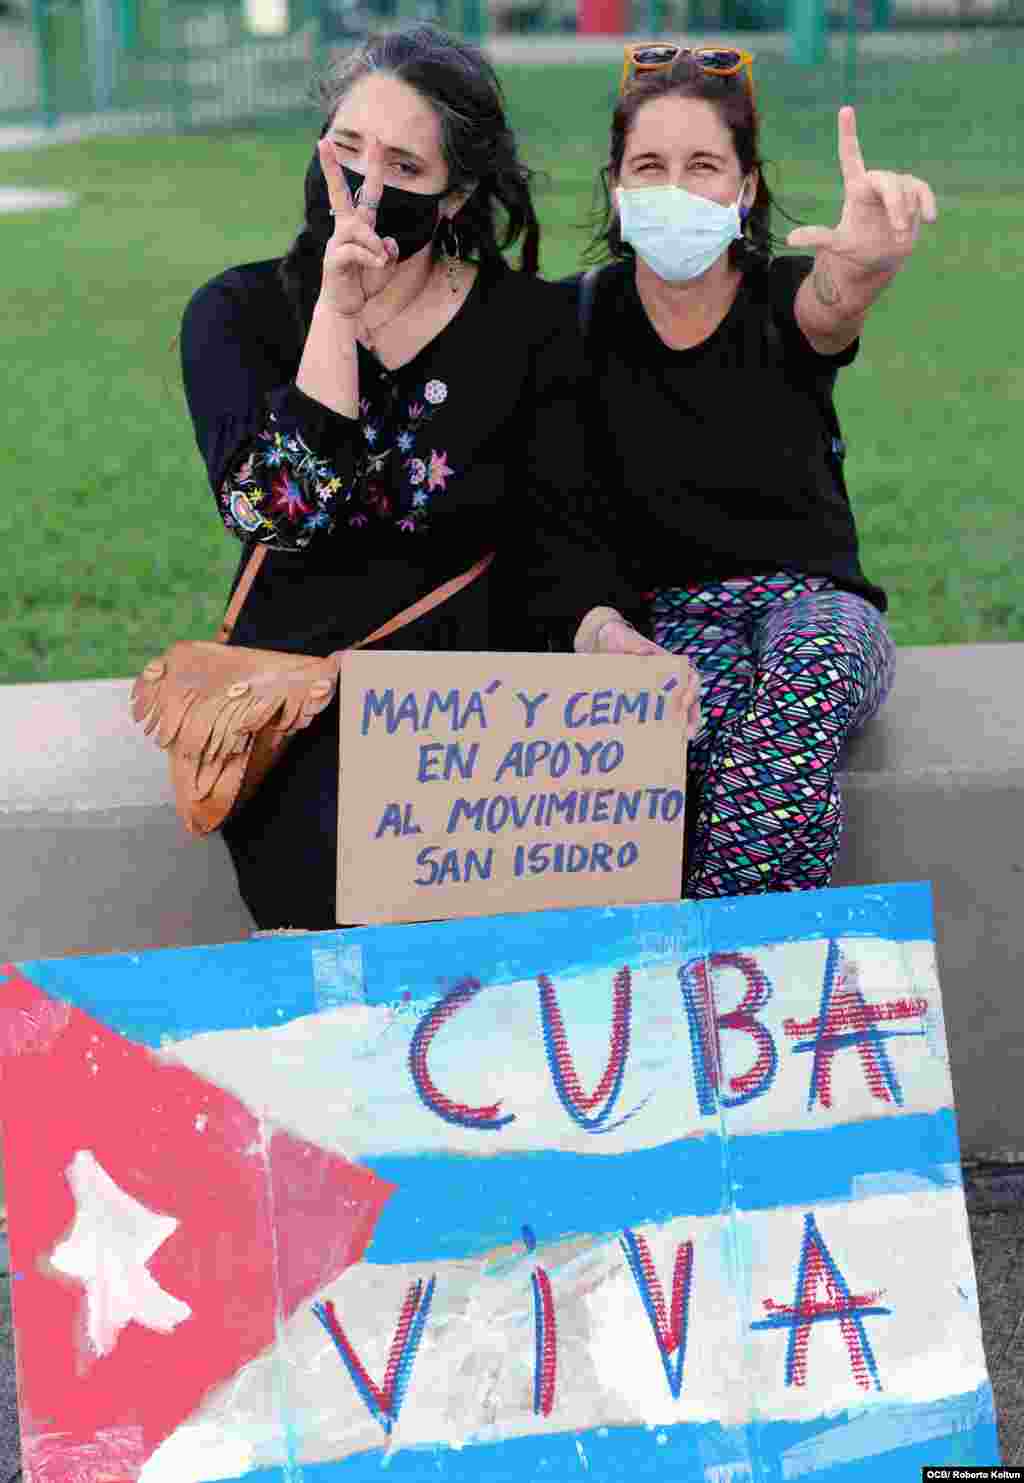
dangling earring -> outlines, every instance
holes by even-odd
[[[441,250],[449,282],[450,289],[453,295],[459,292],[459,280],[458,267],[460,260],[460,252],[457,231],[452,220],[448,218],[441,242]],[[449,243],[453,243],[453,250],[450,250]]]

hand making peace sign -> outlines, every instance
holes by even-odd
[[[845,193],[841,219],[833,230],[822,226],[803,227],[788,233],[788,246],[817,249],[823,247],[868,274],[895,272],[912,252],[923,222],[934,223],[938,214],[934,195],[927,183],[914,176],[866,169],[859,144],[854,108],[847,106],[838,110],[839,158]]]
[[[368,301],[388,286],[398,265],[398,246],[393,239],[381,240],[375,230],[376,215],[383,188],[381,162],[376,159],[369,160],[358,204],[354,203],[331,141],[324,137],[318,147],[335,223],[334,231],[325,251],[321,295],[336,312],[347,318],[354,318],[362,313]]]

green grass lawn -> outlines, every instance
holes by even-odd
[[[0,681],[52,680],[130,675],[169,640],[213,631],[240,548],[221,528],[193,441],[171,343],[190,292],[224,266],[281,253],[298,225],[301,179],[313,139],[310,124],[253,132],[90,141],[30,154],[0,154],[0,183],[69,188],[81,196],[74,210],[0,218],[4,269],[5,429],[0,451],[2,536],[8,555],[5,620],[0,628]],[[1024,372],[1020,350],[1020,278],[1024,265],[1020,102],[1014,57],[970,64],[942,61],[862,65],[857,86],[861,137],[868,166],[912,170],[932,181],[942,216],[869,324],[859,362],[840,378],[839,407],[850,449],[847,468],[869,576],[890,588],[893,631],[901,644],[1024,640],[1020,571],[1024,548],[1017,484],[1024,450]],[[612,78],[602,66],[506,68],[511,113],[532,164],[548,173],[537,193],[545,233],[542,271],[556,277],[577,267],[604,143]],[[803,221],[835,221],[840,199],[834,132],[842,79],[834,69],[807,75],[776,61],[758,69],[772,181],[786,209]]]

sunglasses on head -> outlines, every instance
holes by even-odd
[[[686,59],[703,71],[718,76],[733,76],[745,68],[752,98],[754,93],[752,70],[753,54],[740,49],[721,47],[690,48],[670,43],[649,42],[627,44],[624,49],[624,61],[619,94],[625,94],[632,83],[649,74],[671,67],[679,60]]]

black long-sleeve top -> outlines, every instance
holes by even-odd
[[[306,397],[294,384],[303,342],[278,277],[276,260],[230,269],[196,292],[185,313],[181,340],[185,388],[198,442],[222,518],[233,535],[271,547],[236,627],[234,642],[321,655],[362,638],[390,617],[494,548],[499,554],[491,574],[395,640],[402,648],[531,648],[539,631],[566,641],[588,608],[602,604],[636,609],[637,596],[624,586],[597,532],[604,527],[587,472],[577,401],[582,365],[572,291],[505,269],[483,269],[454,319],[406,365],[390,373],[363,347],[359,348],[360,416],[351,420]]]
[[[493,549],[499,553],[489,573],[379,647],[432,650],[568,648],[574,628],[591,607],[608,604],[636,614],[641,600],[618,579],[613,558],[596,533],[607,529],[590,482],[577,400],[583,369],[574,290],[499,268],[484,268],[452,321],[405,366],[390,373],[359,347],[359,417],[347,419],[304,395],[294,383],[304,343],[272,261],[230,269],[196,292],[185,313],[181,339],[185,390],[220,517],[247,545],[260,540],[270,548],[236,623],[232,643],[322,656],[363,638],[396,613]],[[336,699],[293,743],[252,799],[223,828],[244,898],[260,927],[330,928],[334,919],[339,713]]]

